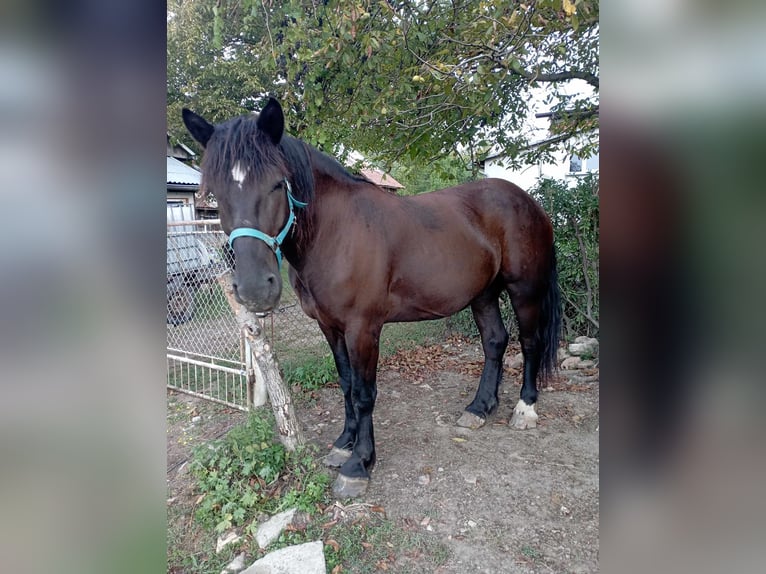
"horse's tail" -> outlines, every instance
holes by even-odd
[[[561,324],[561,306],[556,257],[555,244],[551,248],[550,266],[548,284],[541,308],[537,336],[539,346],[541,350],[540,359],[540,376],[543,381],[547,380],[556,370],[559,339]]]

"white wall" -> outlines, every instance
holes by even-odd
[[[507,167],[503,163],[505,158],[502,156],[486,160],[484,170],[485,177],[490,177],[504,179],[513,183],[525,190],[533,188],[538,182],[541,177],[552,178],[561,180],[568,179],[575,183],[577,175],[570,172],[570,156],[564,152],[560,152],[556,156],[557,161],[553,163],[542,163],[524,166],[518,169]],[[583,172],[598,170],[597,154],[596,161],[590,160],[583,162]],[[595,166],[592,170],[589,166],[589,163]]]

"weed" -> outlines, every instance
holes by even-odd
[[[333,357],[330,355],[326,355],[319,357],[312,357],[306,358],[300,361],[287,361],[282,363],[283,376],[286,383],[290,385],[296,384],[305,390],[316,390],[323,387],[328,383],[337,381],[338,376]]]
[[[422,532],[407,531],[392,520],[375,513],[368,513],[338,521],[330,521],[322,524],[320,520],[312,520],[304,530],[283,533],[272,549],[319,539],[323,540],[327,572],[332,571],[340,565],[340,572],[353,572],[359,574],[371,574],[385,570],[402,573],[411,572],[431,572],[450,557],[450,549],[435,537]],[[421,563],[424,558],[426,564]]]
[[[537,561],[542,557],[539,551],[532,547],[528,545],[524,545],[521,549],[521,554],[533,561]]]
[[[260,513],[273,513],[294,506],[310,513],[318,503],[325,500],[329,478],[307,447],[295,453],[289,453],[275,440],[273,414],[262,409],[252,412],[245,423],[234,428],[223,438],[195,448],[190,468],[202,495],[194,517],[204,526],[219,532],[251,522]]]

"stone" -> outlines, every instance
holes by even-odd
[[[221,574],[235,574],[240,571],[245,567],[245,553],[240,553],[222,570]]]
[[[217,539],[216,548],[216,552],[217,554],[221,552],[225,546],[237,542],[241,539],[236,530],[232,530],[228,532],[223,534]]]
[[[259,527],[255,537],[258,544],[261,549],[265,548],[280,536],[282,532],[292,521],[296,512],[296,507],[273,516]]]
[[[569,344],[568,349],[570,354],[579,356],[586,355],[597,355],[599,346],[598,340],[594,338],[582,337],[578,337],[574,343]]]
[[[581,362],[581,359],[577,356],[570,356],[561,363],[561,367],[563,370],[578,369]]]
[[[326,567],[322,540],[286,547],[270,553],[255,562],[240,574],[326,574]]]
[[[510,369],[519,369],[523,367],[523,354],[519,353],[512,357],[507,357],[505,362],[505,366]]]
[[[559,347],[557,351],[557,359],[558,361],[562,361],[568,357],[570,356],[566,349],[562,347]]]
[[[591,360],[581,360],[579,365],[578,368],[582,369],[591,368],[595,366],[595,362]]]

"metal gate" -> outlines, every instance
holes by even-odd
[[[178,221],[168,206],[167,253],[167,387],[242,410],[248,410],[251,404],[255,378],[250,352],[218,282],[217,277],[229,267],[224,249],[226,238],[217,221]]]

